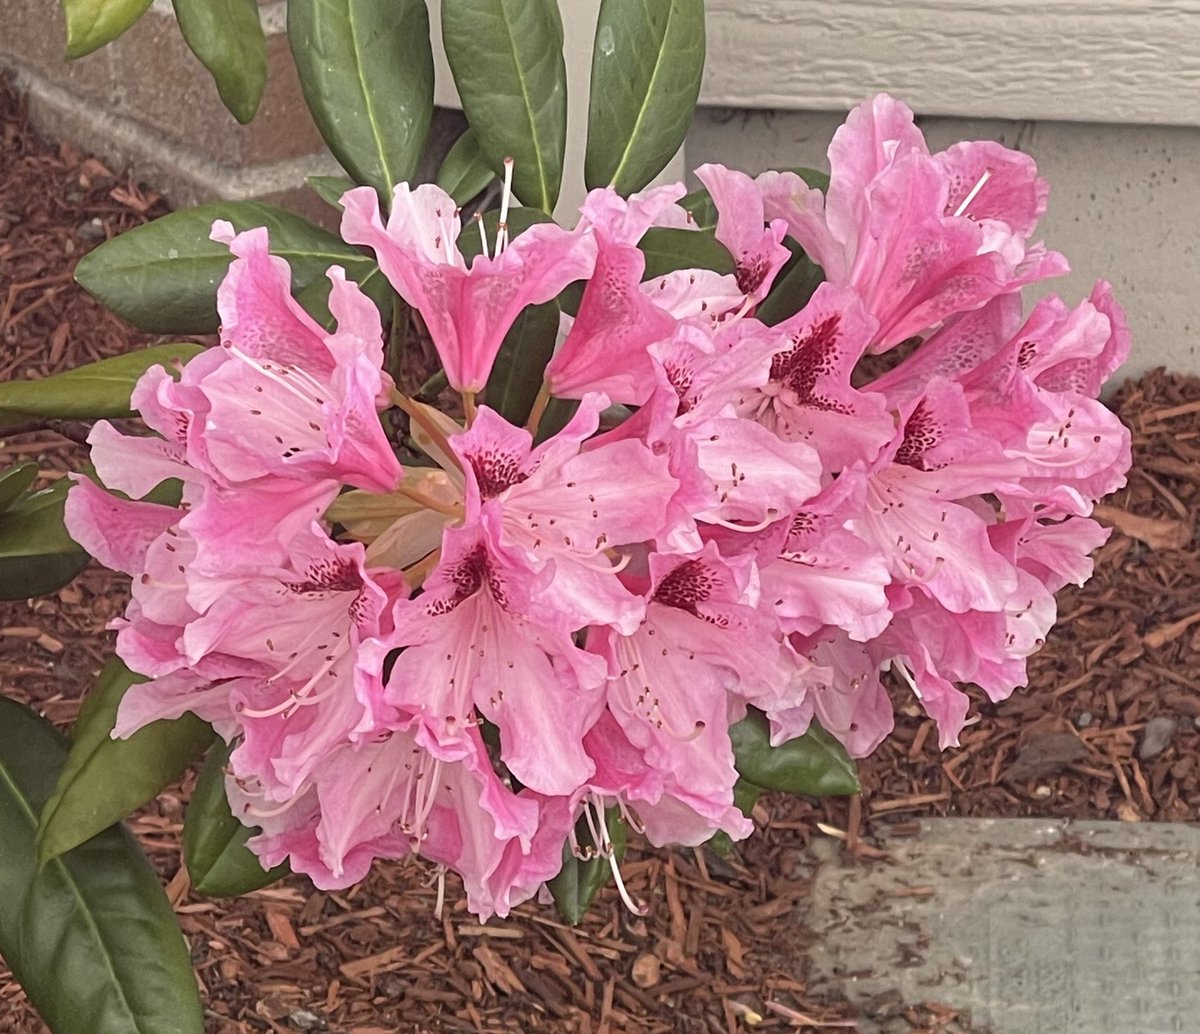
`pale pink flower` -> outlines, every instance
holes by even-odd
[[[883,351],[957,313],[978,308],[996,296],[1017,291],[1026,284],[1068,271],[1062,256],[1026,242],[1044,203],[1045,188],[1028,158],[994,146],[982,146],[931,156],[907,106],[883,94],[855,108],[835,135],[829,149],[831,176],[828,196],[822,198],[795,173],[766,173],[758,179],[767,218],[784,218],[792,234],[833,283],[854,289],[879,325],[870,350]],[[979,178],[963,190],[965,176],[982,164]]]
[[[559,294],[569,283],[591,276],[595,261],[595,244],[589,232],[570,232],[553,223],[535,224],[505,246],[503,235],[493,254],[481,253],[468,266],[456,245],[461,226],[457,207],[451,197],[434,184],[424,184],[414,189],[403,183],[396,186],[386,228],[381,218],[377,192],[364,186],[344,194],[341,233],[348,242],[372,247],[385,275],[402,298],[420,312],[453,388],[473,394],[483,390],[505,335],[525,306],[545,302]]]
[[[790,257],[790,251],[781,243],[788,230],[785,219],[772,219],[767,227],[762,196],[751,177],[718,164],[707,164],[695,169],[695,176],[706,188],[717,210],[716,238],[728,249],[734,260],[736,285],[746,298],[756,303],[762,301],[769,292],[777,274]]]
[[[218,308],[222,321],[221,343],[227,362],[197,367],[190,362],[184,369],[179,394],[204,397],[203,425],[190,421],[187,439],[203,438],[203,451],[188,458],[206,461],[211,474],[228,482],[243,482],[267,475],[336,480],[383,492],[397,483],[401,470],[375,411],[392,382],[382,371],[383,356],[382,333],[378,311],[357,285],[347,280],[339,267],[331,267],[329,307],[338,323],[336,332],[326,332],[291,298],[287,263],[267,253],[267,230],[259,228],[235,235],[229,223],[216,222],[213,238],[229,244],[236,257],[218,291]]]
[[[777,697],[790,684],[794,666],[772,620],[758,610],[752,585],[753,563],[749,558],[724,559],[711,542],[694,554],[650,554],[645,621],[629,636],[599,626],[590,630],[586,646],[606,658],[611,674],[607,684],[607,705],[632,745],[644,754],[644,764],[678,782],[675,796],[717,828],[729,818],[736,775],[728,728],[745,714],[746,698]]]
[[[851,373],[872,338],[878,324],[866,312],[854,292],[824,282],[804,310],[771,329],[786,336],[786,346],[773,355],[768,382],[740,396],[738,412],[759,421],[786,441],[803,441],[819,453],[824,471],[837,472],[858,461],[870,463],[894,436],[894,421],[884,396],[872,390],[859,390],[851,386]]]
[[[550,796],[568,794],[589,777],[593,768],[582,747],[582,737],[602,707],[603,661],[575,646],[568,629],[529,617],[555,572],[551,564],[535,572],[515,549],[502,545],[498,512],[485,510],[470,526],[446,530],[440,563],[415,599],[396,602],[393,634],[384,640],[383,649],[401,648],[390,673],[384,698],[392,707],[418,716],[431,732],[436,749],[458,750],[481,714],[500,728],[503,761],[523,785]]]
[[[642,602],[627,592],[617,579],[612,556],[623,547],[653,539],[665,530],[668,504],[679,486],[668,470],[668,460],[637,440],[591,442],[607,399],[592,394],[584,399],[572,420],[557,434],[535,448],[528,431],[513,426],[487,407],[481,407],[472,427],[449,441],[466,474],[466,519],[469,524],[479,515],[490,514],[500,541],[534,571],[553,571],[536,600],[541,613],[571,630],[593,623],[610,623],[626,631],[635,627],[642,617]]]

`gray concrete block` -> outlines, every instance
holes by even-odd
[[[997,1034],[1181,1034],[1200,1030],[1200,828],[1175,824],[1073,823],[1049,820],[927,820],[916,837],[884,836],[883,845],[894,861],[849,865],[840,860],[833,840],[813,844],[819,866],[811,895],[799,918],[814,932],[809,990],[845,997],[863,1007],[897,995],[908,1004],[933,1001],[970,1011],[973,1023]],[[863,1034],[891,1033],[887,1021],[866,1016],[859,1023]]]

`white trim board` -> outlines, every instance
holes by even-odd
[[[901,97],[921,114],[1117,123],[1200,125],[1200,0],[758,0],[707,0],[708,65],[700,103],[717,106],[842,111],[881,88]]]

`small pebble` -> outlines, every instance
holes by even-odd
[[[288,1014],[289,1022],[297,1029],[303,1031],[310,1031],[324,1029],[326,1025],[325,1019],[314,1012],[304,1009],[296,1009]]]
[[[649,953],[639,956],[633,963],[631,973],[632,980],[640,989],[648,989],[659,983],[661,970],[659,958]]]
[[[83,239],[92,242],[98,242],[106,239],[106,233],[102,221],[98,218],[94,218],[81,224],[78,229],[78,235]]]
[[[1080,729],[1086,729],[1092,724],[1094,717],[1091,712],[1085,711],[1076,716],[1075,721],[1076,727]]]
[[[1143,732],[1142,740],[1139,748],[1138,755],[1141,760],[1148,760],[1158,756],[1170,745],[1176,731],[1177,725],[1176,720],[1171,717],[1159,716],[1149,720]]]

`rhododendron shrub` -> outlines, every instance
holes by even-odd
[[[609,187],[590,192],[572,229],[543,221],[515,234],[505,220],[465,258],[458,204],[438,185],[396,186],[385,220],[375,190],[359,186],[341,197],[343,239],[368,248],[400,298],[419,314],[453,391],[441,409],[402,390],[384,368],[385,345],[378,309],[340,267],[329,268],[328,328],[293,299],[290,266],[270,253],[270,233],[216,222],[211,235],[234,254],[219,290],[220,342],[172,374],[157,367],[140,380],[132,398],[151,434],[97,424],[89,439],[100,485],[80,477],[66,499],[67,528],[89,553],[132,577],[132,601],[116,626],[118,655],[144,677],[120,703],[116,735],[192,711],[230,742],[226,794],[265,868],[285,860],[324,889],[360,881],[373,859],[418,857],[461,876],[473,912],[504,915],[558,874],[567,851],[615,860],[611,822],[629,823],[656,846],[748,837],[753,825],[734,802],[740,767],[729,729],[749,716],[764,715],[771,745],[789,744],[817,723],[853,758],[870,754],[892,731],[894,699],[911,699],[936,722],[941,746],[955,746],[973,708],[967,685],[997,702],[1018,689],[1056,617],[1054,593],[1086,579],[1105,532],[1089,515],[1096,500],[1125,483],[1130,435],[1095,396],[1129,351],[1124,315],[1104,282],[1075,307],[1048,297],[1024,314],[1020,290],[1066,270],[1066,260],[1034,238],[1048,192],[1029,157],[986,141],[931,154],[907,107],[885,95],[858,106],[832,140],[827,190],[790,171],[749,177],[713,164],[697,170],[730,261],[724,270],[688,265],[646,277],[645,235],[701,236],[679,185],[622,196]],[[562,296],[557,342],[528,420],[514,423],[490,403],[496,361],[521,313]],[[824,282],[787,318],[772,325],[756,315],[791,257],[789,240],[822,269]],[[173,503],[144,499],[168,478],[183,486]],[[574,413],[546,427],[547,404]]]

